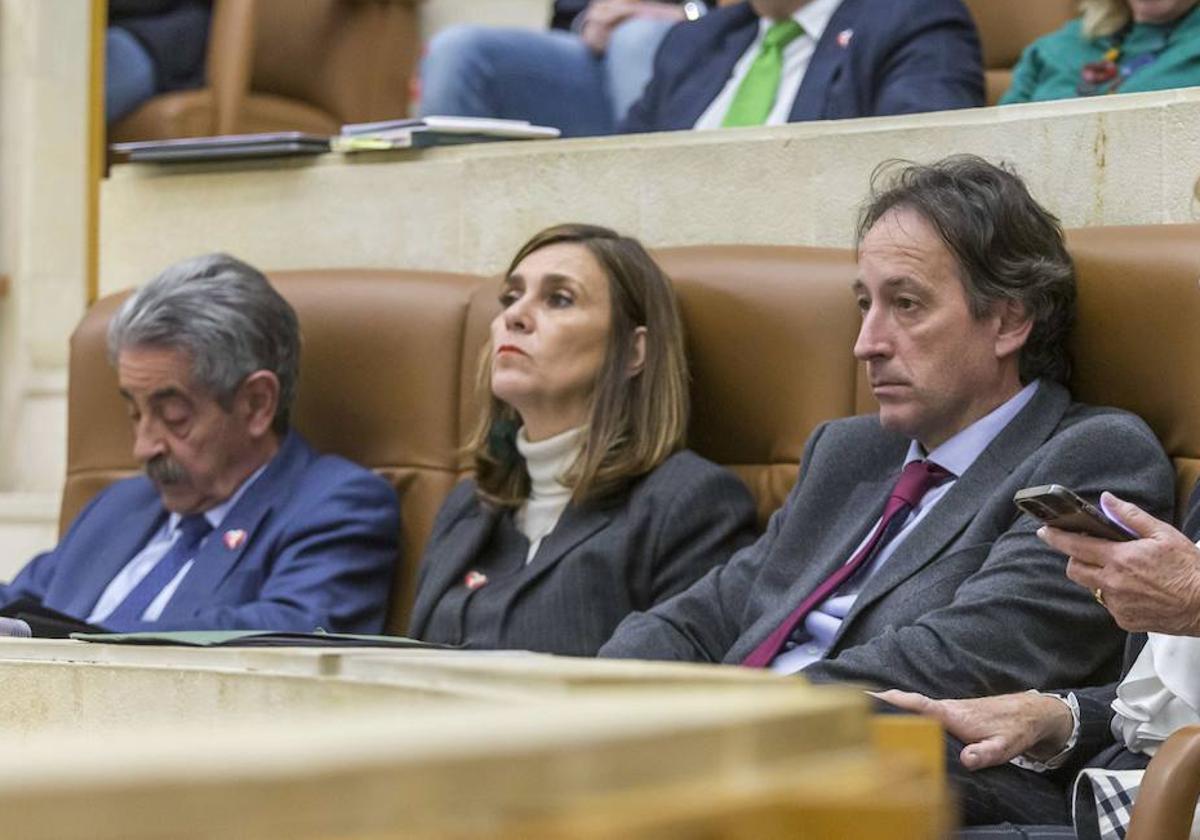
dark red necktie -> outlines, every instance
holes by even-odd
[[[742,661],[743,666],[759,668],[767,667],[783,649],[788,639],[813,609],[823,603],[864,565],[897,533],[910,512],[917,506],[929,490],[953,478],[953,474],[933,462],[922,460],[910,462],[904,469],[885,506],[881,519],[869,538],[852,558],[832,574],[798,605],[776,629]]]

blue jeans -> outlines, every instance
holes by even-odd
[[[610,134],[651,77],[654,54],[672,22],[634,18],[620,25],[613,33],[607,53],[597,58],[576,34],[556,30],[547,32],[468,26],[451,27],[436,35],[422,64],[420,114],[492,117],[529,120],[533,123],[558,127],[566,137]]]
[[[127,31],[119,27],[112,26],[106,29],[105,108],[106,123],[110,124],[130,113],[156,92],[155,69],[149,54],[139,41]]]

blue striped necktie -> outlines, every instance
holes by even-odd
[[[153,601],[174,578],[188,561],[193,559],[203,538],[213,529],[204,514],[193,514],[182,518],[178,524],[179,535],[168,551],[116,608],[103,623],[106,628],[117,631],[135,629],[141,622],[141,616]]]

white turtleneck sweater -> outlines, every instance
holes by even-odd
[[[515,525],[531,541],[525,563],[532,561],[542,541],[554,528],[570,500],[572,490],[563,484],[561,478],[574,463],[581,450],[585,427],[577,427],[542,441],[530,442],[523,427],[517,432],[516,447],[525,460],[531,483],[530,496],[516,512]]]

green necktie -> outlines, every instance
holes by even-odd
[[[774,105],[783,72],[783,53],[788,44],[804,33],[804,28],[796,21],[791,18],[772,24],[766,33],[759,52],[739,87],[722,123],[726,127],[761,125],[765,123]]]

